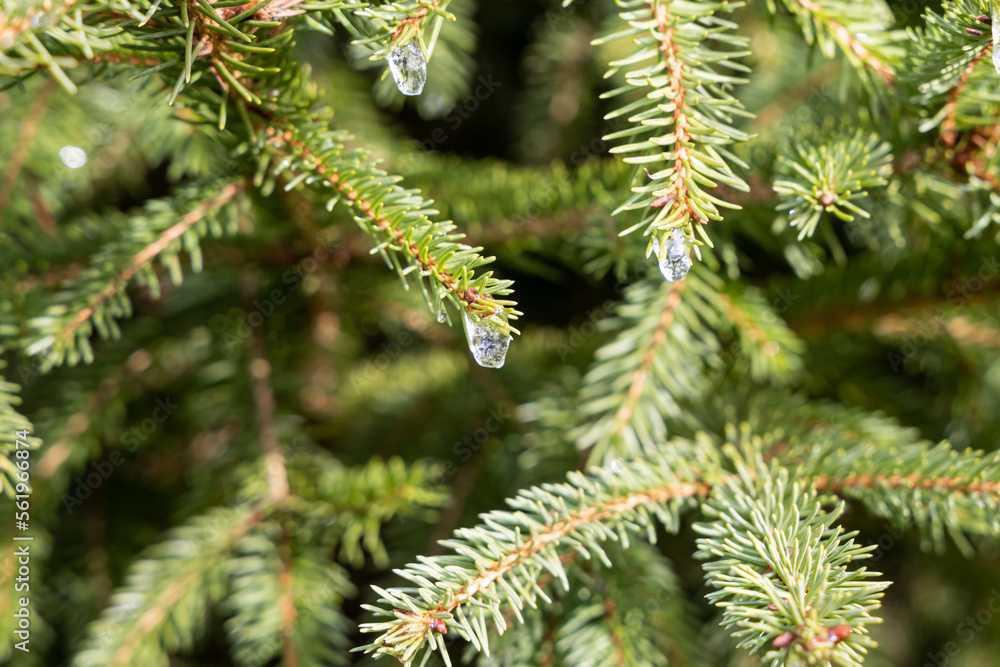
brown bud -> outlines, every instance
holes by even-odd
[[[982,36],[985,34],[980,30],[976,29],[967,27],[966,30],[967,33],[974,36]]]
[[[830,206],[834,203],[835,199],[834,193],[830,192],[822,192],[820,198],[820,203],[824,206]]]
[[[978,21],[987,25],[991,25],[991,18],[987,15],[983,14],[976,17]]]
[[[772,640],[772,646],[779,648],[785,648],[794,642],[797,636],[792,632],[786,632]]]
[[[829,630],[830,634],[830,639],[835,642],[841,641],[843,640],[852,633],[852,627],[845,625],[837,625]]]

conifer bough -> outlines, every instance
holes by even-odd
[[[442,204],[469,225],[532,212],[540,236],[555,235],[597,280],[613,268],[620,279],[640,269],[635,250],[609,233],[604,208],[625,216],[623,236],[642,229],[664,281],[639,280],[602,311],[591,369],[536,387],[517,417],[531,432],[511,477],[528,488],[439,544],[451,553],[422,557],[394,571],[408,586],[376,585],[361,630],[376,637],[357,650],[411,664],[451,658],[445,637],[462,637],[483,665],[539,664],[548,645],[568,662],[666,665],[665,645],[683,654],[689,613],[674,601],[641,612],[641,631],[624,627],[614,596],[647,594],[612,582],[627,566],[668,579],[673,571],[663,554],[635,541],[675,537],[690,519],[711,602],[735,646],[756,654],[767,664],[859,667],[870,649],[886,582],[863,565],[873,550],[839,525],[848,504],[919,531],[924,547],[942,548],[949,537],[965,555],[1000,535],[1000,454],[931,443],[887,419],[789,395],[787,385],[811,391],[825,381],[849,395],[864,383],[806,368],[810,327],[778,317],[797,301],[814,318],[855,326],[869,306],[880,318],[872,338],[910,334],[914,322],[944,319],[940,332],[962,373],[982,372],[979,401],[995,398],[997,370],[981,357],[1000,340],[995,305],[983,294],[993,251],[974,241],[1000,219],[997,104],[996,2],[946,1],[904,34],[882,0],[767,0],[780,39],[819,50],[830,62],[803,72],[762,49],[756,60],[800,80],[788,92],[794,99],[832,68],[845,82],[835,112],[853,121],[790,131],[778,140],[768,119],[798,99],[758,100],[744,22],[754,10],[741,1],[618,0],[594,10],[614,26],[606,37],[584,38],[608,64],[603,84],[588,83],[586,68],[540,49],[537,60],[565,65],[548,83],[603,91],[607,139],[620,162],[517,173],[442,161],[424,179],[447,172],[463,191]],[[39,484],[63,488],[130,407],[126,380],[153,366],[152,348],[168,361],[149,377],[191,374],[206,405],[249,400],[260,451],[247,455],[240,419],[196,435],[190,457],[233,456],[223,485],[203,484],[183,508],[184,521],[134,563],[75,653],[75,666],[165,665],[205,633],[209,608],[223,613],[234,660],[242,664],[326,665],[344,662],[351,629],[342,602],[357,593],[346,568],[399,562],[382,541],[390,519],[426,516],[445,504],[436,467],[395,458],[348,467],[307,436],[289,449],[280,440],[322,420],[281,413],[261,331],[251,330],[238,365],[207,343],[203,326],[181,341],[136,327],[145,347],[103,363],[91,339],[120,340],[132,283],[158,298],[163,271],[179,286],[184,255],[198,274],[205,237],[237,236],[253,226],[254,194],[298,193],[304,209],[342,205],[405,286],[413,273],[435,325],[459,312],[475,362],[492,369],[504,365],[518,315],[510,281],[480,270],[491,262],[426,200],[359,146],[377,134],[344,81],[342,114],[359,125],[361,140],[337,128],[310,71],[292,57],[296,30],[349,38],[345,60],[386,62],[384,75],[424,113],[467,92],[473,44],[468,0],[220,0],[3,0],[0,11],[0,89],[13,97],[43,76],[81,98],[120,71],[132,75],[230,160],[228,170],[205,173],[126,215],[100,212],[100,224],[64,205],[57,233],[43,196],[27,202],[14,191],[31,141],[55,85],[40,87],[4,170],[0,206],[22,205],[0,228],[0,283],[13,297],[0,303],[1,366],[27,384],[63,365],[94,364],[93,392],[70,382],[71,407],[36,411],[57,436],[54,446],[37,439],[20,405],[22,387],[0,379],[0,441],[5,495],[25,493],[21,452],[39,452]],[[313,408],[401,403],[466,371],[445,355],[416,369],[400,362],[380,385],[329,401],[322,390],[302,393]],[[882,311],[915,272],[940,286],[956,273],[979,280],[955,310],[935,312],[915,298],[902,314]],[[798,279],[778,297],[736,279],[763,254],[783,258]],[[561,332],[559,342],[536,334],[518,371],[533,385],[555,344],[564,358],[590,351]],[[550,213],[572,210],[574,225],[557,235],[528,191],[551,184]],[[315,246],[350,239],[339,227],[304,222],[302,237]],[[553,125],[568,124],[576,113],[563,89],[546,104]],[[196,310],[177,309],[193,319],[220,305],[204,281]],[[972,401],[963,420],[999,429],[990,410]],[[325,318],[309,334],[324,345],[338,336],[336,318]],[[847,316],[827,305],[836,294],[858,295]],[[847,269],[848,258],[842,236],[861,244]],[[353,447],[372,444],[341,423]],[[241,284],[252,304],[256,272]],[[822,333],[822,353],[841,342]],[[185,167],[186,153],[160,153]],[[43,520],[56,524],[58,508],[47,507]],[[322,367],[315,376],[336,377],[340,368]],[[25,203],[39,220],[24,225]],[[566,594],[584,581],[587,596]],[[874,393],[900,393],[888,382]],[[748,157],[763,143],[766,159]],[[498,236],[508,249],[518,234]],[[554,466],[567,481],[552,484]]]

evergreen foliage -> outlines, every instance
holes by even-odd
[[[22,665],[312,667],[394,660],[406,665],[866,665],[993,664],[1000,644],[1000,577],[1000,311],[997,304],[1000,203],[1000,56],[993,51],[1000,8],[993,0],[893,3],[876,0],[640,0],[492,3],[463,0],[0,0],[0,436],[5,582],[20,573],[16,537],[31,536],[30,593],[6,584],[0,596],[0,658]],[[31,620],[30,643],[17,634],[23,597]]]

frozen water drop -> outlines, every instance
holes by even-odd
[[[409,96],[416,96],[422,92],[426,80],[427,62],[419,45],[413,41],[401,46],[396,46],[390,52],[387,58],[388,64],[395,83],[402,94]]]
[[[437,318],[437,322],[442,324],[447,321],[447,315],[446,311],[442,308],[438,313]]]
[[[670,282],[682,280],[686,277],[692,266],[690,258],[688,245],[681,230],[675,229],[669,232],[666,238],[667,250],[666,256],[659,260],[659,268],[665,279]],[[660,248],[658,240],[654,238],[652,245],[652,253],[659,258]]]
[[[624,468],[624,458],[618,457],[611,462],[609,466],[610,470],[615,473],[620,473]]]
[[[504,329],[504,323],[500,315],[495,313],[482,318],[465,311],[464,316],[465,329],[469,346],[475,360],[481,366],[491,368],[499,368],[504,365],[506,353],[512,340],[511,336]]]

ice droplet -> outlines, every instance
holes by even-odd
[[[447,320],[447,311],[443,308],[437,313],[437,322],[444,324]]]
[[[689,254],[689,249],[682,230],[673,229],[666,238],[667,244],[667,252],[665,257],[659,260],[659,268],[665,279],[670,282],[682,280],[686,277],[692,266]],[[652,253],[659,258],[660,248],[658,240],[654,238],[652,245]]]
[[[991,3],[992,46],[992,58],[996,71],[1000,74],[1000,13],[995,3]]]
[[[427,63],[420,46],[413,41],[401,46],[394,47],[390,52],[387,58],[388,64],[395,83],[402,94],[409,96],[419,95],[423,90],[426,79]]]
[[[464,321],[466,334],[470,349],[476,362],[483,367],[494,368],[499,368],[504,365],[506,353],[512,340],[511,336],[504,330],[501,315],[495,313],[481,318],[464,311]]]

